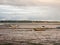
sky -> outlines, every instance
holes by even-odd
[[[33,5],[31,6],[37,5],[35,6],[39,5],[43,5],[46,4],[44,5],[52,4],[59,5],[60,4],[60,0],[0,0],[0,4],[5,4],[12,5],[16,5],[23,6],[21,5],[26,6],[27,5],[28,6]]]
[[[51,20],[54,21],[60,21],[60,0],[17,0],[19,1],[15,0],[11,1],[13,0],[7,0],[3,1],[3,0],[2,1],[0,0],[1,1],[0,4],[0,20],[36,20],[43,21],[41,20],[46,21],[46,20],[51,21]],[[15,2],[14,3],[14,1],[15,1]],[[13,3],[12,4],[12,2],[13,2]]]

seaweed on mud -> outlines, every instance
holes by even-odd
[[[29,43],[32,45],[42,45],[44,44],[36,43]]]
[[[56,43],[53,45],[60,45],[60,43]]]
[[[3,43],[5,44],[0,44],[1,45],[14,45],[11,43]]]
[[[44,44],[40,44],[38,43],[39,44],[34,43],[30,43],[26,45],[42,45]],[[1,45],[14,45],[11,43],[6,43],[4,44],[0,44]]]

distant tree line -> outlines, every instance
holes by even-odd
[[[4,21],[0,21],[0,23],[60,23],[60,22],[56,21],[31,21],[27,20],[29,21],[22,20],[24,21],[12,20],[8,20]]]

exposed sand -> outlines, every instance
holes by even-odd
[[[0,29],[0,41],[2,41],[2,44],[4,42],[17,43],[19,42],[19,44],[22,40],[24,42],[37,43],[47,44],[48,43],[52,44],[56,43],[60,43],[60,29],[53,29],[45,31],[25,31],[18,29]]]

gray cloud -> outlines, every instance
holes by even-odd
[[[27,6],[26,7],[22,6],[18,7],[14,6],[4,5],[0,5],[0,20],[60,20],[60,7],[50,6],[29,6],[31,7]]]
[[[37,5],[35,6],[44,5],[60,5],[60,0],[0,0],[0,4],[12,5],[23,6],[28,6],[33,5],[31,6]]]

